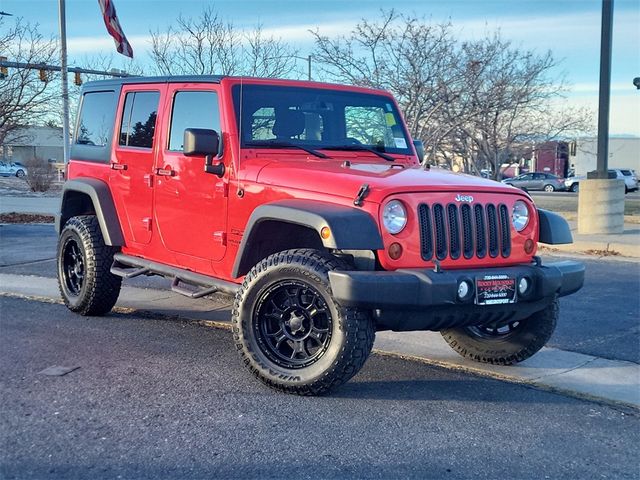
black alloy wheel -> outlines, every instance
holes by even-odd
[[[467,327],[467,330],[470,335],[482,338],[493,339],[506,339],[513,335],[521,323],[518,321],[513,321],[506,324],[475,326]]]
[[[272,285],[263,292],[258,301],[255,312],[253,326],[259,346],[263,353],[274,362],[286,368],[303,368],[314,363],[324,354],[331,340],[333,318],[328,306],[318,291],[308,284],[295,280],[286,280]]]
[[[57,252],[58,285],[64,303],[71,311],[84,315],[101,315],[110,311],[115,304],[119,295],[122,279],[110,272],[114,253],[120,249],[105,244],[97,218],[93,215],[84,215],[70,218],[66,223],[60,234]]]
[[[342,260],[327,253],[311,249],[292,249],[273,254],[257,263],[246,275],[235,299],[232,315],[234,340],[242,362],[257,378],[270,387],[284,392],[302,395],[318,395],[329,392],[353,377],[365,363],[373,345],[375,334],[375,326],[369,312],[340,305],[333,296],[329,275],[332,270],[350,268]]]
[[[540,350],[549,340],[555,329],[559,313],[559,304],[556,297],[552,302],[543,309],[524,319],[503,323],[454,328],[445,330],[440,333],[452,349],[462,356],[481,363],[487,363],[501,365],[508,365],[526,360]]]
[[[85,262],[83,253],[79,245],[73,237],[69,237],[65,241],[62,247],[62,266],[61,270],[62,274],[62,279],[69,294],[76,296],[80,295],[84,281],[85,275]]]

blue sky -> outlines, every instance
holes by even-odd
[[[114,0],[123,29],[139,57],[148,47],[149,29],[165,28],[179,14],[196,16],[205,6],[213,4],[223,17],[230,19],[238,28],[250,28],[260,23],[268,33],[295,43],[304,56],[314,47],[308,30],[317,28],[326,35],[348,33],[361,18],[375,19],[381,8],[394,8],[399,12],[423,15],[437,22],[450,19],[461,38],[476,38],[499,27],[504,37],[521,47],[542,52],[550,49],[556,58],[562,60],[560,70],[565,72],[572,87],[568,100],[570,104],[596,107],[598,86],[601,0],[397,0],[393,2],[374,0],[280,0],[276,1],[240,0],[211,2],[191,0]],[[640,74],[640,0],[615,0],[612,81],[611,133],[640,135],[640,92],[632,86],[632,79]],[[70,55],[77,58],[96,53],[109,54],[116,51],[104,28],[96,0],[67,0],[67,27]],[[0,0],[0,9],[40,24],[44,33],[57,34],[57,0]]]

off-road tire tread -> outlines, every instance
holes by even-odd
[[[524,321],[533,322],[526,326],[530,329],[534,329],[535,333],[533,341],[526,344],[520,348],[516,348],[510,355],[496,355],[488,351],[482,351],[475,345],[469,342],[469,335],[464,328],[449,329],[441,332],[444,339],[454,351],[463,357],[478,362],[504,366],[521,362],[529,358],[540,350],[550,339],[555,329],[559,313],[559,303],[556,298],[549,306]],[[487,350],[491,349],[491,344],[487,341]]]
[[[76,305],[71,304],[64,292],[62,285],[62,278],[58,274],[58,286],[65,305],[71,310],[84,316],[97,316],[106,314],[112,309],[118,298],[121,288],[122,278],[111,273],[110,269],[113,262],[113,256],[120,248],[105,245],[97,217],[93,215],[84,215],[70,218],[65,225],[63,231],[70,228],[74,229],[78,235],[85,253],[85,273],[86,291],[83,299]],[[58,252],[58,262],[61,261],[60,252]]]
[[[337,359],[321,378],[310,384],[296,385],[281,381],[277,382],[266,376],[254,365],[261,361],[247,349],[240,336],[242,320],[239,311],[245,295],[253,280],[261,273],[282,264],[292,265],[297,263],[308,268],[326,281],[330,292],[327,271],[346,267],[342,260],[314,249],[293,249],[270,255],[254,266],[245,277],[242,285],[236,294],[232,314],[232,329],[234,341],[242,362],[258,379],[271,388],[282,392],[306,396],[322,395],[331,391],[349,380],[362,368],[372,349],[375,337],[375,326],[368,313],[358,309],[342,307],[331,297],[336,310],[341,314],[343,323],[346,327],[347,337]],[[262,367],[269,368],[268,364]]]

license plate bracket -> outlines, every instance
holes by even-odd
[[[475,280],[476,292],[475,303],[478,305],[491,305],[515,303],[517,301],[516,282],[516,278],[510,276],[505,274],[492,274],[490,275],[478,276]]]

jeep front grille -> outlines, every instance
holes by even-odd
[[[483,205],[479,204],[472,205],[464,203],[460,206],[452,203],[445,206],[438,203],[430,205],[422,203],[418,208],[418,215],[420,227],[421,258],[427,262],[433,259],[442,260],[448,257],[453,260],[459,259],[461,255],[466,259],[475,257],[482,258],[488,255],[493,258],[498,256],[507,257],[511,254],[511,237],[509,209],[505,204],[496,205],[492,204]]]

